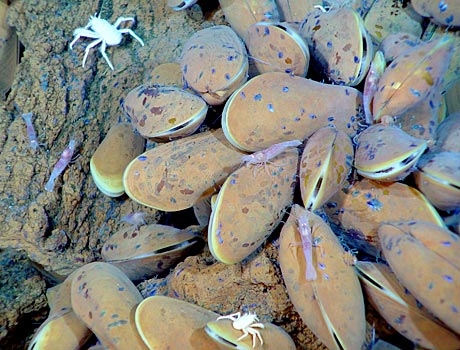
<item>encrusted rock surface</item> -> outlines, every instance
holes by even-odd
[[[23,253],[16,252],[10,249],[0,251],[0,349],[23,349],[26,342],[23,334],[32,331],[44,318],[46,302],[45,291],[45,282],[39,273]]]

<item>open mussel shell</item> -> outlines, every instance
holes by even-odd
[[[380,256],[381,250],[377,229],[382,222],[395,221],[425,220],[444,227],[444,222],[436,210],[418,190],[407,185],[398,182],[386,184],[379,182],[364,179],[356,182],[348,188],[337,192],[323,207],[331,223],[339,228],[334,232],[339,232],[344,240],[350,247],[354,247],[371,255]]]
[[[130,91],[123,102],[123,110],[131,119],[134,126],[139,133],[146,138],[150,138],[161,141],[168,141],[173,138],[183,137],[191,134],[196,131],[206,117],[208,106],[202,98],[189,92],[176,87],[151,84],[149,85],[142,85]]]
[[[132,280],[138,281],[153,277],[155,275],[160,275],[167,272],[187,256],[198,253],[204,245],[203,239],[198,235],[199,233],[189,229],[182,230],[169,226],[157,224],[151,224],[138,227],[134,226],[122,229],[111,236],[104,244],[101,251],[101,255],[105,261],[119,268]]]
[[[301,34],[309,45],[312,65],[317,67],[332,81],[337,84],[354,86],[359,84],[365,76],[369,68],[373,55],[373,46],[371,38],[368,33],[361,18],[358,13],[350,8],[339,8],[323,12],[319,10],[309,12],[306,16],[301,25],[300,30]]]
[[[412,171],[414,166],[427,147],[427,143],[425,140],[416,138],[409,135],[395,126],[387,126],[380,124],[370,126],[358,136],[356,149],[354,166],[359,174],[367,178],[387,182],[391,182],[403,179]]]
[[[111,127],[101,144],[99,145],[91,159],[90,164],[91,174],[96,185],[101,192],[111,197],[118,197],[125,193],[122,181],[123,173],[126,167],[133,159],[144,151],[145,143],[145,139],[138,134],[134,133],[131,123],[120,123]]]
[[[137,332],[134,320],[134,310],[142,300],[142,296],[135,286],[121,270],[110,264],[102,262],[94,262],[83,266],[76,270],[71,287],[71,296],[72,308],[78,316],[97,337],[103,346],[108,349],[125,350],[145,350],[146,346],[142,341]]]
[[[460,209],[460,153],[454,152],[440,152],[438,153],[429,153],[423,156],[417,165],[417,169],[414,173],[415,180],[418,188],[436,208],[446,211]]]
[[[436,350],[455,350],[460,348],[460,338],[449,330],[443,325],[430,313],[424,308],[422,308],[415,298],[398,282],[397,278],[387,265],[381,263],[363,262],[358,262],[355,266],[363,286],[369,299],[374,306],[389,324],[405,337],[424,348]]]
[[[299,175],[300,187],[302,199],[305,209],[314,210],[320,207],[337,191],[343,186],[351,170],[354,152],[352,142],[350,138],[347,134],[332,127],[324,127],[315,132],[308,140],[301,157]]]
[[[123,182],[126,193],[130,198],[143,205],[165,211],[178,211],[192,207],[196,202],[212,194],[218,185],[224,182],[228,175],[241,164],[241,158],[244,154],[233,147],[226,139],[221,129],[209,131],[160,145],[144,153],[133,160],[127,167],[123,176]]]
[[[220,315],[193,304],[180,300],[164,296],[157,295],[145,299],[140,303],[135,312],[135,317],[137,329],[141,337],[150,350],[213,350],[217,349],[216,344],[206,333],[204,329],[207,323],[217,319]]]
[[[247,164],[230,175],[224,183],[213,205],[208,230],[208,242],[211,253],[218,260],[228,264],[240,262],[258,248],[273,231],[281,221],[284,209],[292,203],[296,179],[298,160],[298,149],[289,149],[268,162],[260,164]]]
[[[303,140],[322,127],[332,125],[345,132],[352,137],[356,135],[359,118],[358,112],[362,107],[362,94],[352,87],[324,84],[308,79],[279,72],[270,72],[254,77],[238,90],[227,100],[222,115],[222,127],[227,138],[235,147],[248,152],[262,150],[274,144],[295,139]]]
[[[289,296],[295,308],[305,323],[326,346],[331,349],[361,349],[365,339],[365,330],[366,326],[363,295],[358,278],[352,266],[347,262],[346,254],[337,237],[328,225],[322,218],[298,205],[293,205],[288,219],[281,230],[280,243],[279,261],[283,277]],[[297,221],[301,215],[306,215],[311,230],[313,246],[312,251],[312,259],[313,265],[317,272],[317,279],[306,281],[306,264],[300,237]]]
[[[184,79],[187,85],[195,91],[210,105],[218,105],[223,104],[228,97],[238,88],[246,82],[249,65],[246,49],[242,41],[230,27],[222,25],[218,25],[198,31],[184,44],[180,63]]]
[[[250,334],[242,339],[238,340],[244,333],[240,330],[235,329],[231,320],[222,319],[208,322],[205,328],[206,333],[219,345],[219,349],[234,350],[249,350],[253,349],[274,350],[295,350],[296,348],[293,341],[286,331],[279,327],[271,323],[262,323],[265,328],[255,328],[259,333],[263,341],[263,346],[260,342],[258,338],[255,341],[255,347],[253,347],[253,336]]]
[[[50,349],[69,350],[79,350],[86,342],[92,334],[88,328],[73,311],[71,303],[71,283],[76,273],[72,273],[60,284],[47,290],[47,297],[50,310],[48,317],[37,330],[27,349],[30,350],[46,350]]]
[[[447,70],[449,63],[454,51],[454,47],[451,40],[445,37],[422,43],[404,52],[393,60],[391,64],[386,68],[378,83],[377,91],[374,96],[372,109],[375,121],[379,121],[384,116],[388,115],[393,116],[398,115],[426,98],[431,91],[441,84],[443,76]]]
[[[416,299],[455,332],[460,334],[460,254],[460,241],[458,236],[446,229],[424,221],[410,221],[412,222],[389,223],[381,225],[378,230],[384,255],[391,268],[401,282],[411,293]]]
[[[288,23],[276,22],[278,23],[260,22],[248,28],[246,43],[248,48],[249,54],[254,61],[254,65],[258,74],[274,71],[283,72],[300,76],[305,77],[307,73],[310,59],[308,46],[305,41],[294,27]]]

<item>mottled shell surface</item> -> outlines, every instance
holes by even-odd
[[[263,340],[263,345],[261,345],[259,339],[256,339],[255,347],[253,347],[253,340],[251,334],[242,339],[238,339],[243,335],[243,332],[234,328],[232,320],[222,319],[221,320],[211,321],[207,323],[205,330],[210,337],[215,340],[221,350],[225,349],[232,350],[236,349],[247,350],[255,349],[272,350],[295,350],[296,348],[294,343],[288,333],[281,328],[271,323],[262,323],[264,327],[262,328],[255,328],[259,333]]]
[[[331,223],[341,229],[343,233],[342,237],[351,247],[355,247],[371,255],[380,256],[381,250],[378,238],[378,227],[382,222],[395,221],[423,220],[429,221],[444,228],[444,222],[435,209],[420,192],[416,189],[401,183],[383,183],[364,179],[356,182],[348,189],[337,192],[326,204],[324,208]]]
[[[197,96],[187,91],[171,86],[149,85],[141,85],[130,91],[123,102],[123,110],[131,119],[134,126],[139,133],[146,138],[150,138],[161,141],[167,141],[171,139],[186,136],[197,130],[206,116],[208,107],[204,100]]]
[[[144,280],[167,272],[179,262],[187,256],[198,252],[204,245],[202,238],[198,236],[198,233],[191,230],[182,230],[169,226],[154,224],[137,227],[136,225],[119,230],[113,234],[104,244],[101,251],[101,254],[104,260],[118,267],[132,280]]]
[[[414,10],[410,4],[404,4],[397,0],[387,0],[385,1],[374,1],[369,11],[366,15],[364,22],[365,26],[372,38],[376,43],[380,43],[392,34],[402,33],[409,33],[418,38],[420,38],[423,32],[423,25],[422,27],[423,18],[418,14]]]
[[[60,284],[47,290],[47,297],[50,308],[50,312],[47,319],[43,323],[36,331],[27,349],[32,350],[62,349],[63,350],[79,350],[84,343],[89,339],[92,334],[86,325],[80,320],[72,309],[70,292],[71,284],[75,273],[72,273]]]
[[[401,334],[413,342],[418,344],[424,348],[436,350],[455,350],[460,348],[460,338],[449,330],[437,320],[426,309],[422,307],[412,295],[408,293],[404,286],[400,284],[395,275],[387,265],[381,263],[363,262],[359,261],[355,266],[365,291],[369,299],[374,306],[390,325],[394,328]]]
[[[460,208],[460,153],[456,152],[440,152],[438,153],[429,153],[423,156],[417,166],[417,170],[414,174],[415,180],[418,188],[428,199],[435,207],[441,210],[455,210]]]
[[[446,27],[433,25],[434,32],[432,28],[425,30],[424,39],[428,40],[434,40],[440,38],[444,38],[444,40],[450,40],[454,49],[454,53],[452,56],[446,72],[443,77],[442,90],[447,90],[457,82],[460,80],[460,56],[458,53],[460,50],[460,37],[458,29],[456,30],[446,30]]]
[[[393,61],[397,57],[406,51],[421,43],[420,42],[419,36],[416,36],[410,33],[402,32],[398,32],[400,33],[391,34],[385,37],[380,44],[379,50],[383,52],[386,61],[389,62]]]
[[[124,172],[123,181],[125,190],[129,197],[143,205],[165,211],[178,211],[192,207],[195,203],[217,191],[217,186],[223,182],[241,163],[241,157],[245,154],[232,147],[224,136],[222,129],[205,132],[185,138],[160,145],[144,153],[132,161]]]
[[[449,115],[460,112],[460,79],[455,82],[449,86],[444,96],[445,97],[446,105],[446,114]],[[460,72],[460,63],[458,66]],[[460,148],[460,143],[459,146]]]
[[[133,159],[144,151],[145,143],[145,139],[133,132],[133,126],[129,123],[120,123],[111,127],[106,136],[92,157],[90,163],[90,168],[93,180],[100,191],[111,197],[116,197],[120,196],[124,193],[124,189],[122,181],[123,173],[126,167]]]
[[[303,21],[307,12],[314,9],[314,5],[322,5],[322,0],[275,0],[279,11],[281,21],[292,22],[299,22],[299,23]]]
[[[255,165],[247,164],[230,175],[223,185],[218,195],[211,214],[208,232],[208,242],[211,253],[218,260],[228,264],[240,262],[258,248],[273,231],[282,219],[284,209],[292,203],[296,179],[298,160],[298,149],[291,149],[272,159],[268,163]]]
[[[207,323],[216,319],[220,315],[193,304],[180,300],[159,295],[146,298],[138,306],[135,313],[136,326],[141,337],[150,350],[213,350],[217,349],[216,344],[206,333],[204,329]]]
[[[255,23],[264,21],[271,22],[280,20],[280,15],[278,9],[274,0],[251,0],[245,1],[223,0],[219,0],[220,6],[225,16],[226,21],[230,24],[233,30],[244,40],[246,40],[247,29]]]
[[[351,87],[323,84],[312,80],[277,72],[270,72],[254,77],[232,95],[226,103],[222,116],[222,127],[227,138],[235,147],[250,152],[261,150],[280,142],[296,139],[303,140],[322,127],[332,125],[353,137],[358,127],[357,123],[361,119],[362,101],[362,94],[357,90]]]
[[[379,229],[379,236],[381,241],[383,253],[391,268],[404,286],[410,291],[412,295],[437,317],[456,333],[460,333],[460,254],[460,241],[457,235],[444,228],[423,221],[407,222],[382,224]]]
[[[281,230],[279,261],[284,281],[290,298],[295,308],[305,323],[329,349],[360,349],[365,340],[365,320],[363,294],[356,274],[352,266],[346,263],[345,252],[335,235],[327,224],[318,216],[295,204],[291,210],[291,214]],[[306,266],[296,219],[301,215],[307,215],[315,244],[313,248],[313,265],[317,272],[317,279],[308,282],[305,277]]]
[[[395,126],[388,126],[377,124],[371,126],[358,135],[354,166],[359,174],[367,178],[386,182],[390,182],[403,179],[412,171],[414,166],[427,147],[427,142],[422,139],[415,138],[411,136]]]
[[[219,105],[224,103],[231,93],[246,82],[249,64],[246,49],[243,42],[231,28],[227,26],[220,25],[204,29],[197,32],[184,44],[180,63],[184,79],[187,85],[198,93],[208,103],[212,105]]]
[[[446,110],[445,100],[440,91],[435,90],[428,97],[419,103],[405,111],[400,116],[395,118],[396,120],[395,124],[408,134],[416,138],[426,140],[428,148],[432,148],[435,144],[436,132],[439,121],[444,119]]]
[[[375,121],[379,121],[382,116],[389,115],[391,116],[398,115],[421,101],[428,96],[431,90],[436,88],[442,82],[442,78],[448,67],[453,53],[453,46],[451,40],[444,38],[434,40],[420,44],[398,56],[393,61],[385,70],[378,83],[377,91],[374,96],[372,109]]]
[[[300,35],[296,28],[288,23],[276,23],[260,22],[248,28],[246,43],[250,57],[254,59],[253,63],[258,74],[275,71],[287,73],[305,77],[307,73],[310,59],[308,45]]]
[[[367,72],[373,57],[373,50],[372,41],[367,31],[361,18],[357,12],[349,8],[340,8],[338,9],[332,9],[327,12],[323,12],[319,10],[309,12],[302,24],[300,30],[302,35],[308,43],[311,57],[311,64],[316,67],[332,81],[337,84],[354,86],[360,83]]]
[[[435,23],[442,26],[460,26],[460,2],[453,0],[449,1],[417,0],[412,0],[411,3],[415,10],[421,15],[428,18]]]
[[[352,142],[349,136],[344,132],[331,127],[324,127],[315,132],[308,140],[301,157],[299,175],[300,187],[302,200],[305,208],[312,211],[320,207],[337,191],[343,186],[351,170],[354,154]]]
[[[153,69],[148,77],[147,82],[148,80],[148,85],[153,85],[153,84],[157,85],[174,86],[180,88],[183,86],[182,77],[182,72],[179,63],[173,62],[167,62],[169,63],[164,63],[157,66]]]
[[[202,199],[196,202],[193,206],[193,211],[199,225],[203,226],[207,226],[209,222],[209,220],[211,213],[211,196]]]
[[[91,330],[106,349],[127,350],[147,349],[137,332],[134,320],[134,310],[142,300],[142,296],[135,286],[121,270],[107,263],[99,262],[93,262],[78,269],[72,282],[71,291],[72,308],[78,316]]]
[[[438,151],[456,152],[460,152],[460,110],[451,114],[440,123],[437,129],[436,134],[435,150]]]

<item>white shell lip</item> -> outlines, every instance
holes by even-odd
[[[174,138],[187,136],[192,134],[198,129],[205,118],[207,114],[208,109],[208,105],[205,104],[204,108],[192,118],[184,121],[182,124],[177,125],[170,129],[159,133],[151,137],[152,139],[165,140],[169,140]]]
[[[363,170],[355,166],[359,174],[367,178],[374,180],[383,180],[392,181],[393,177],[404,174],[414,168],[418,160],[427,148],[427,143],[425,142],[420,144],[419,148],[417,148],[414,152],[410,154],[406,157],[398,162],[388,167],[383,167],[377,168],[372,171]]]
[[[246,86],[250,81],[248,81],[243,85],[232,93],[226,102],[224,108],[222,112],[222,119],[221,123],[222,125],[222,129],[226,138],[234,147],[245,152],[252,152],[254,151],[244,147],[236,142],[235,141],[232,137],[231,133],[228,126],[227,119],[228,111],[229,107],[236,95],[240,93]]]
[[[361,60],[361,64],[358,71],[354,81],[351,82],[351,86],[355,86],[362,82],[362,81],[368,72],[371,62],[374,56],[374,50],[371,37],[364,25],[363,21],[359,19],[359,28],[361,29],[362,37],[361,37],[363,48],[362,46],[363,54]]]

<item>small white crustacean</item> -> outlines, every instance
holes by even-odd
[[[118,28],[122,22],[129,21],[135,22],[133,17],[119,17],[113,25],[106,20],[100,18],[100,13],[99,16],[90,16],[90,20],[86,26],[75,29],[74,34],[75,37],[69,46],[71,50],[73,46],[81,37],[91,38],[96,39],[86,47],[82,65],[84,67],[90,49],[101,43],[100,52],[112,70],[115,70],[105,51],[107,46],[114,46],[120,44],[122,38],[122,34],[128,33],[144,46],[144,43],[141,38],[134,33],[131,29],[118,29]]]
[[[229,319],[233,322],[232,327],[243,332],[243,335],[237,339],[238,341],[251,334],[253,339],[253,348],[255,348],[256,342],[257,337],[260,341],[261,345],[263,345],[263,340],[261,336],[259,331],[254,328],[264,328],[264,325],[261,323],[257,323],[254,321],[259,321],[257,315],[252,313],[244,313],[242,316],[241,311],[233,314],[218,317],[216,320]]]
[[[241,161],[248,165],[253,165],[255,166],[254,170],[261,166],[265,166],[267,164],[272,164],[276,166],[282,166],[271,162],[271,158],[272,159],[280,154],[290,147],[297,147],[303,144],[298,140],[290,140],[292,141],[287,141],[275,144],[263,150],[252,153],[254,154],[246,155],[241,157]]]

